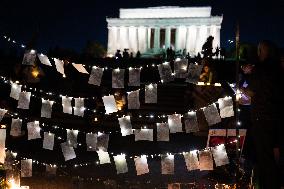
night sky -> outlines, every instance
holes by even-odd
[[[234,30],[237,19],[240,23],[241,35],[241,41],[244,42],[256,43],[263,39],[267,39],[271,40],[281,47],[284,47],[284,0],[264,0],[260,1],[252,0],[119,0],[92,0],[88,1],[80,0],[57,0],[41,1],[29,0],[25,1],[5,0],[1,0],[0,5],[0,35],[7,34],[5,35],[14,36],[16,40],[24,42],[29,40],[35,31],[39,31],[39,35],[37,43],[37,48],[45,52],[50,48],[56,46],[74,49],[80,51],[84,46],[87,40],[93,40],[102,43],[105,47],[107,43],[107,36],[106,17],[118,17],[119,12],[119,8],[136,8],[156,6],[212,6],[212,15],[224,15],[221,33],[221,46],[227,47],[230,45],[227,41],[234,38]]]

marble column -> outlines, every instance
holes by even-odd
[[[129,27],[129,46],[130,52],[133,52],[131,53],[136,54],[138,50],[138,31],[137,27]]]
[[[150,49],[151,49],[151,28],[149,28],[151,27],[147,28],[147,50]]]
[[[165,46],[166,50],[168,48],[170,48],[171,44],[171,28],[170,27],[166,27],[165,34]]]
[[[208,32],[207,33],[208,29],[206,28],[209,28],[205,25],[201,25],[203,26],[199,26],[197,30],[196,45],[196,55],[198,52],[201,53],[203,44],[204,44],[207,38]]]
[[[114,55],[116,53],[117,47],[117,31],[118,31],[117,27],[108,27],[108,53],[107,51],[108,55]]]
[[[158,27],[155,28],[154,37],[154,51],[157,52],[160,50],[160,28]]]
[[[189,52],[191,56],[195,56],[196,54],[196,49],[195,51],[196,45],[196,41],[197,31],[197,27],[193,25],[188,27],[187,26],[187,31],[186,44],[186,48],[187,52]]]
[[[148,37],[147,39],[148,34],[147,36],[148,31],[147,28],[143,27],[138,27],[138,51],[139,49],[140,53],[144,53],[146,52],[148,47],[147,48]]]
[[[123,51],[125,50],[123,49],[129,49],[129,34],[128,27],[124,27],[122,25],[119,29],[119,42],[120,50]]]
[[[182,52],[184,48],[185,50],[186,44],[186,27],[182,26],[179,26],[178,28],[177,26],[176,33],[175,46],[175,50],[182,50]]]

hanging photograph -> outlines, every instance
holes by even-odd
[[[88,83],[92,85],[100,86],[101,84],[101,82],[103,74],[104,69],[102,68],[98,68],[100,67],[93,66],[92,69],[89,79]]]
[[[87,133],[86,135],[86,139],[87,151],[96,151],[97,147],[97,134],[95,133]]]
[[[184,119],[185,129],[186,133],[194,133],[199,131],[198,123],[197,119],[196,112],[187,112],[189,113],[185,114]]]
[[[11,88],[10,97],[16,100],[19,100],[19,96],[21,92],[22,85],[18,85],[17,83],[11,83]]]
[[[23,65],[27,65],[31,66],[35,64],[36,56],[36,51],[34,50],[26,50],[23,58],[22,63]]]
[[[43,148],[43,149],[52,150],[53,150],[54,146],[54,136],[56,136],[52,133],[48,132],[44,132]]]
[[[181,60],[176,60],[174,63],[174,68],[175,78],[186,78],[188,73],[187,72],[188,63],[188,59],[179,59]]]
[[[139,68],[129,68],[129,79],[128,86],[140,86],[140,75],[141,69]]]
[[[183,131],[182,129],[181,114],[171,114],[173,115],[168,115],[168,122],[170,133],[184,132]]]
[[[124,88],[124,76],[125,70],[123,69],[114,69],[112,72],[112,88]]]
[[[157,103],[157,84],[148,84],[150,85],[145,85],[145,103]]]
[[[164,62],[166,63],[159,64],[158,67],[160,78],[162,81],[163,82],[169,82],[174,80],[173,74],[171,68],[170,63],[168,62]]]
[[[22,124],[22,119],[16,119],[12,118],[11,126],[10,135],[15,137],[23,135],[22,134],[22,130],[21,132]]]
[[[83,117],[84,115],[85,108],[84,103],[84,98],[80,98],[80,97],[78,98],[74,98],[75,101],[74,114],[75,115]]]
[[[72,64],[77,71],[81,73],[88,74],[89,74],[85,68],[82,64],[78,64],[72,63]]]
[[[76,158],[76,155],[73,147],[72,147],[66,142],[62,143],[61,142],[61,147],[62,151],[65,161],[66,161]]]
[[[52,66],[52,65],[47,56],[43,54],[37,54],[39,59],[41,63],[48,66]]]
[[[117,174],[127,173],[128,171],[127,163],[125,157],[125,156],[126,155],[123,154],[119,155],[113,156],[116,168]]]
[[[139,157],[135,157],[134,160],[136,169],[137,175],[141,175],[149,173],[148,162],[147,164],[147,159],[146,155],[142,155]]]
[[[225,147],[225,145],[223,144],[216,146],[212,148],[212,152],[216,167],[217,166],[218,168],[218,166],[222,166],[230,163],[229,162],[229,161]]]
[[[212,126],[213,125],[221,122],[221,118],[217,109],[216,105],[214,103],[204,108],[203,111],[207,122],[209,126]]]
[[[174,174],[174,155],[161,155],[161,167],[162,171],[161,171],[163,175]]]
[[[109,138],[109,134],[102,133],[98,133],[97,142],[97,149],[99,150],[106,151],[108,150]]]
[[[198,65],[191,63],[190,63],[188,67],[188,71],[186,81],[187,82],[191,83],[196,84],[198,83],[201,72],[203,67],[202,65]]]
[[[31,92],[20,92],[19,97],[18,104],[17,108],[22,109],[29,109],[30,102]]]
[[[101,150],[97,151],[97,152],[99,159],[100,164],[106,164],[111,163],[109,153]]]
[[[0,108],[0,122],[1,122],[7,112],[7,110],[3,109]]]
[[[53,101],[46,100],[42,99],[41,115],[41,117],[50,118],[51,118],[52,111]]]
[[[0,163],[3,164],[4,164],[5,160],[6,152],[5,153],[6,147],[5,148],[6,136],[6,129],[0,129]]]
[[[135,129],[134,131],[135,137],[135,141],[153,141],[153,129]]]
[[[28,140],[31,140],[41,138],[41,137],[40,133],[41,129],[39,125],[39,121],[35,121],[31,122],[28,122],[27,124],[28,136]]]
[[[189,152],[183,153],[183,155],[185,160],[186,166],[188,171],[198,170],[199,168],[199,162],[197,152],[197,150],[194,150]]]
[[[131,123],[130,116],[123,116],[125,117],[118,118],[119,123],[121,131],[122,136],[125,136],[133,134],[132,127]]]
[[[169,127],[168,123],[159,123],[155,124],[157,125],[157,141],[169,141]]]
[[[58,59],[54,58],[54,60],[56,68],[57,71],[64,76],[65,75],[64,68],[64,62]]]
[[[63,113],[72,114],[72,105],[71,103],[73,98],[72,97],[62,96],[62,101]]]
[[[67,137],[66,141],[68,145],[73,147],[76,148],[77,148],[77,142],[78,130],[74,130],[66,129],[67,133]]]
[[[207,150],[203,150],[205,151],[199,151],[199,165],[200,171],[206,171],[213,170],[213,162],[212,155],[211,151]]]
[[[129,92],[127,97],[128,103],[128,109],[140,109],[139,93],[139,90],[135,90],[137,91],[133,91]]]
[[[106,113],[106,114],[110,114],[118,111],[117,105],[116,104],[115,99],[113,95],[108,95],[110,96],[106,96],[102,97]]]
[[[21,160],[21,177],[32,177],[32,159],[24,159],[26,160]]]
[[[219,98],[218,101],[220,112],[220,117],[223,118],[232,117],[234,116],[234,112],[233,103],[232,97],[226,97],[224,98]]]

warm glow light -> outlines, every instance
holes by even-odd
[[[33,70],[32,72],[32,76],[36,78],[39,74],[38,70]]]

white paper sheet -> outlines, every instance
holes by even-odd
[[[174,174],[174,155],[162,155],[161,158],[161,171],[163,175],[166,174],[166,175],[169,174]]]
[[[0,129],[0,163],[3,164],[4,164],[6,155],[5,149],[6,135],[6,129]]]
[[[199,80],[200,75],[203,67],[202,65],[190,64],[188,66],[188,70],[186,82],[197,84]]]
[[[174,68],[175,78],[186,78],[187,76],[187,75],[188,59],[183,59],[179,60],[176,60],[174,63]]]
[[[53,101],[46,100],[42,99],[41,115],[41,117],[50,118],[51,118],[52,111]]]
[[[166,62],[162,64],[159,64],[158,66],[159,74],[162,81],[165,82],[169,82],[174,80],[173,74],[171,68],[170,63]]]
[[[1,122],[7,112],[7,110],[3,109],[0,108],[0,122]]]
[[[85,68],[82,64],[78,64],[72,63],[72,64],[77,71],[81,73],[88,74],[89,74]]]
[[[30,102],[31,92],[21,92],[19,95],[18,105],[17,108],[22,109],[29,109]]]
[[[129,92],[127,97],[128,103],[128,109],[140,109],[139,93],[139,90],[135,90],[137,91],[133,91]]]
[[[197,150],[195,150],[193,151],[187,152],[183,154],[185,160],[186,166],[188,171],[197,170],[199,169],[199,163],[198,159]]]
[[[52,66],[52,65],[47,56],[43,54],[38,54],[38,57],[41,63],[48,66]]]
[[[97,142],[97,146],[98,150],[106,151],[108,150],[109,138],[109,134],[102,133],[98,133]]]
[[[64,62],[58,59],[54,58],[55,66],[56,66],[56,70],[64,76],[65,75],[64,68]]]
[[[216,166],[219,167],[217,166],[222,166],[230,163],[229,162],[229,161],[225,147],[225,145],[223,144],[216,146],[212,148],[212,152]]]
[[[27,159],[25,160],[21,160],[21,177],[32,177],[32,159]]]
[[[22,63],[23,65],[27,65],[31,66],[34,65],[36,58],[36,51],[34,50],[26,50],[23,58]]]
[[[16,83],[11,83],[11,88],[10,97],[16,100],[19,100],[19,95],[21,91],[22,86]]]
[[[66,142],[67,142],[69,146],[71,146],[75,148],[77,148],[77,142],[78,130],[74,130],[66,129],[67,133],[67,137]]]
[[[209,126],[211,126],[220,122],[221,122],[221,118],[218,112],[217,108],[215,104],[212,104],[203,109],[204,114]]]
[[[184,132],[182,130],[181,114],[171,114],[173,115],[168,115],[168,123],[170,131],[170,133]]]
[[[129,68],[129,79],[128,86],[140,86],[140,75],[141,69],[139,68]]]
[[[97,152],[99,159],[100,164],[106,164],[111,163],[109,153],[101,150],[97,151]]]
[[[93,133],[88,133],[87,132],[86,137],[87,151],[96,151],[97,147],[97,134]]]
[[[220,112],[220,117],[222,118],[233,117],[234,115],[233,101],[231,97],[224,97],[226,98],[222,98],[218,99],[218,101]]]
[[[84,105],[84,98],[74,98],[75,100],[75,107],[73,108],[74,112],[74,116],[75,115],[83,117],[84,115],[85,108]]]
[[[135,135],[135,141],[141,141],[139,140],[146,141],[153,141],[153,129],[135,129],[134,133]]]
[[[124,154],[120,154],[122,155],[113,156],[117,172],[117,174],[127,173],[128,171],[127,163],[125,157],[125,155]]]
[[[72,105],[71,103],[73,98],[71,97],[62,96],[62,101],[63,113],[72,114]]]
[[[116,104],[115,99],[113,95],[108,95],[110,96],[106,96],[102,97],[106,112],[106,114],[110,114],[118,111],[117,105]]]
[[[66,142],[62,143],[61,142],[61,147],[62,151],[65,161],[66,161],[76,158],[76,155],[73,147],[69,146],[70,145]]]
[[[141,155],[140,157],[136,157],[134,158],[135,164],[137,175],[141,175],[149,173],[148,162],[147,164],[147,159],[146,155]]]
[[[148,84],[150,85],[145,85],[145,103],[157,103],[157,84]]]
[[[124,76],[125,70],[123,69],[114,69],[112,72],[112,88],[124,88]]]
[[[43,149],[52,150],[53,150],[54,146],[54,135],[53,133],[45,132],[44,133],[43,148]]]
[[[213,165],[212,152],[208,150],[203,150],[205,151],[199,151],[199,167],[201,171],[204,171],[213,170]]]
[[[22,125],[22,120],[20,119],[16,119],[12,118],[11,128],[10,133],[10,135],[16,137],[21,135],[22,133],[21,129]]]
[[[187,112],[189,113],[185,115],[184,118],[185,129],[186,133],[191,133],[198,132],[199,130],[198,123],[197,119],[196,112]]]

